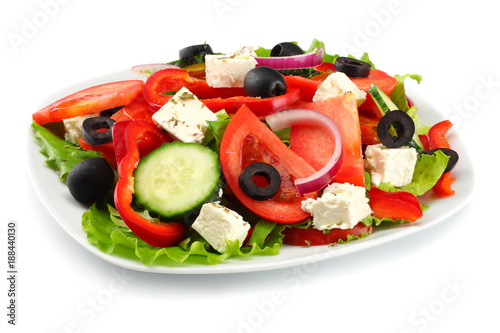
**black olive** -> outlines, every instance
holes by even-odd
[[[297,55],[304,54],[304,51],[297,44],[289,42],[283,42],[274,46],[271,51],[270,54],[271,57],[276,57],[293,56]]]
[[[86,143],[93,145],[97,145],[113,141],[112,140],[112,127],[116,121],[108,117],[99,116],[85,119],[82,125],[82,136]],[[97,131],[100,129],[108,129],[105,131]]]
[[[437,150],[442,151],[445,155],[449,156],[449,158],[447,166],[443,173],[445,173],[450,171],[454,168],[458,161],[459,157],[458,153],[455,151],[451,149],[447,148],[435,148],[424,153],[428,155],[433,155]]]
[[[380,120],[377,126],[377,134],[382,144],[388,148],[398,148],[405,145],[411,141],[415,131],[415,125],[411,117],[404,112],[399,110],[395,110],[386,113]],[[388,133],[391,127],[396,131],[396,137]]]
[[[209,44],[204,44],[192,45],[184,48],[179,51],[179,57],[180,59],[187,58],[203,54],[211,54],[213,53],[212,49]]]
[[[260,97],[262,98],[273,97],[285,94],[287,90],[287,85],[283,75],[273,68],[265,66],[261,66],[251,69],[246,75],[244,81],[244,89],[247,96],[254,97]]]
[[[358,78],[363,77],[367,77],[370,73],[371,69],[371,65],[369,63],[355,59],[347,57],[339,57],[335,60],[334,67],[337,71],[342,72],[348,76]]]
[[[262,162],[256,162],[247,166],[240,175],[238,181],[240,187],[245,194],[253,200],[264,201],[273,197],[279,191],[281,184],[281,178],[279,172],[270,164]],[[254,176],[261,176],[265,178],[268,184],[264,187],[256,185],[254,181]]]
[[[72,196],[78,201],[84,203],[94,202],[102,197],[113,187],[115,175],[113,170],[106,160],[100,157],[93,157],[84,160],[75,165],[68,174],[66,180],[66,184]]]

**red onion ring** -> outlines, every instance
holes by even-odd
[[[264,117],[266,121],[272,130],[275,131],[293,126],[299,124],[320,126],[331,132],[335,140],[335,149],[328,163],[320,170],[308,177],[296,179],[294,182],[299,194],[302,196],[308,193],[319,191],[328,185],[339,170],[342,162],[342,140],[340,130],[332,119],[325,115],[319,112],[307,109],[286,109]]]
[[[304,68],[313,67],[319,65],[323,63],[324,55],[324,50],[321,48],[316,48],[314,51],[300,55],[293,56],[277,57],[254,57],[257,62],[257,66],[266,66],[271,67],[278,70],[291,69]]]

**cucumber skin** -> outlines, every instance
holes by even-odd
[[[178,141],[169,143],[165,143],[161,146],[142,158],[134,172],[134,195],[135,201],[139,206],[144,208],[160,219],[160,221],[169,222],[174,221],[188,223],[197,215],[202,205],[206,203],[220,199],[220,176],[221,176],[219,159],[217,153],[207,147],[194,143],[186,143]],[[147,183],[144,179],[144,173],[148,178],[151,168],[145,173],[144,167],[148,167],[148,163],[153,163],[153,168],[157,164],[156,160],[160,161],[171,156],[179,156],[180,153],[184,156],[193,154],[196,151],[200,151],[203,161],[194,166],[205,170],[203,174],[209,173],[210,177],[204,177],[202,182],[209,182],[201,196],[189,197],[193,200],[189,203],[167,202],[163,201],[159,203],[154,199],[147,198],[151,193],[150,188],[141,185]],[[196,193],[195,189],[199,187],[200,181],[192,186],[188,186],[188,191]],[[171,206],[180,206],[185,208],[179,209],[168,208]],[[181,159],[191,159],[187,157]],[[161,206],[160,210],[157,206]]]

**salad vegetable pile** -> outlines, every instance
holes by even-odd
[[[132,68],[138,79],[105,83],[82,90],[56,101],[33,114],[32,126],[48,166],[56,170],[74,198],[88,208],[81,217],[89,242],[108,254],[123,246],[146,265],[160,262],[220,264],[230,257],[257,255],[277,255],[284,244],[299,246],[330,245],[367,237],[382,224],[412,223],[422,217],[427,206],[421,204],[421,197],[430,191],[440,198],[453,195],[451,172],[459,157],[449,144],[445,136],[453,124],[447,120],[428,126],[422,123],[411,99],[405,95],[405,79],[421,80],[421,75],[409,74],[392,76],[376,68],[365,53],[361,58],[326,54],[324,43],[314,40],[306,51],[294,42],[279,43],[271,49],[244,46],[232,53],[215,53],[207,43],[180,49],[178,60],[169,63],[140,65]]]

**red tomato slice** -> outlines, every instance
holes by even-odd
[[[332,181],[342,183],[347,182],[357,186],[364,186],[364,170],[362,152],[360,124],[357,109],[355,96],[351,94],[341,95],[324,101],[305,104],[304,108],[315,110],[320,112],[330,117],[340,129],[343,147],[343,161],[339,171]],[[331,156],[335,145],[331,135],[328,135],[324,129],[307,126],[292,126],[290,137],[291,148],[307,162],[318,170],[325,165]]]
[[[370,235],[373,231],[373,226],[366,226],[361,222],[351,229],[333,229],[328,233],[324,234],[323,231],[317,230],[311,227],[306,229],[296,228],[286,228],[283,232],[284,236],[283,242],[290,245],[301,246],[307,246],[326,245],[336,243],[341,239],[346,242],[348,235],[355,236],[362,236],[363,234]]]
[[[222,170],[229,187],[242,204],[261,217],[274,222],[288,224],[300,222],[306,219],[311,215],[301,209],[301,200],[318,195],[314,192],[303,197],[300,196],[294,184],[295,179],[309,176],[316,170],[284,144],[245,104],[236,113],[230,122],[221,141],[220,156]],[[259,161],[270,163],[279,171],[282,181],[280,190],[273,198],[265,201],[259,201],[251,199],[241,190],[238,184],[238,179],[243,169],[251,163]]]
[[[377,127],[379,119],[373,116],[359,115],[360,126],[362,138],[362,145],[372,145],[380,143],[377,132]]]
[[[353,83],[360,89],[367,92],[373,83],[374,84],[383,91],[389,95],[394,88],[397,82],[395,78],[380,70],[372,69],[367,77],[357,78],[350,78]]]
[[[65,97],[53,103],[33,114],[33,120],[42,125],[53,122],[57,122],[65,119],[99,112],[116,107],[126,105],[133,101],[143,89],[144,85],[144,81],[140,80],[126,80],[94,86],[80,91]]]

